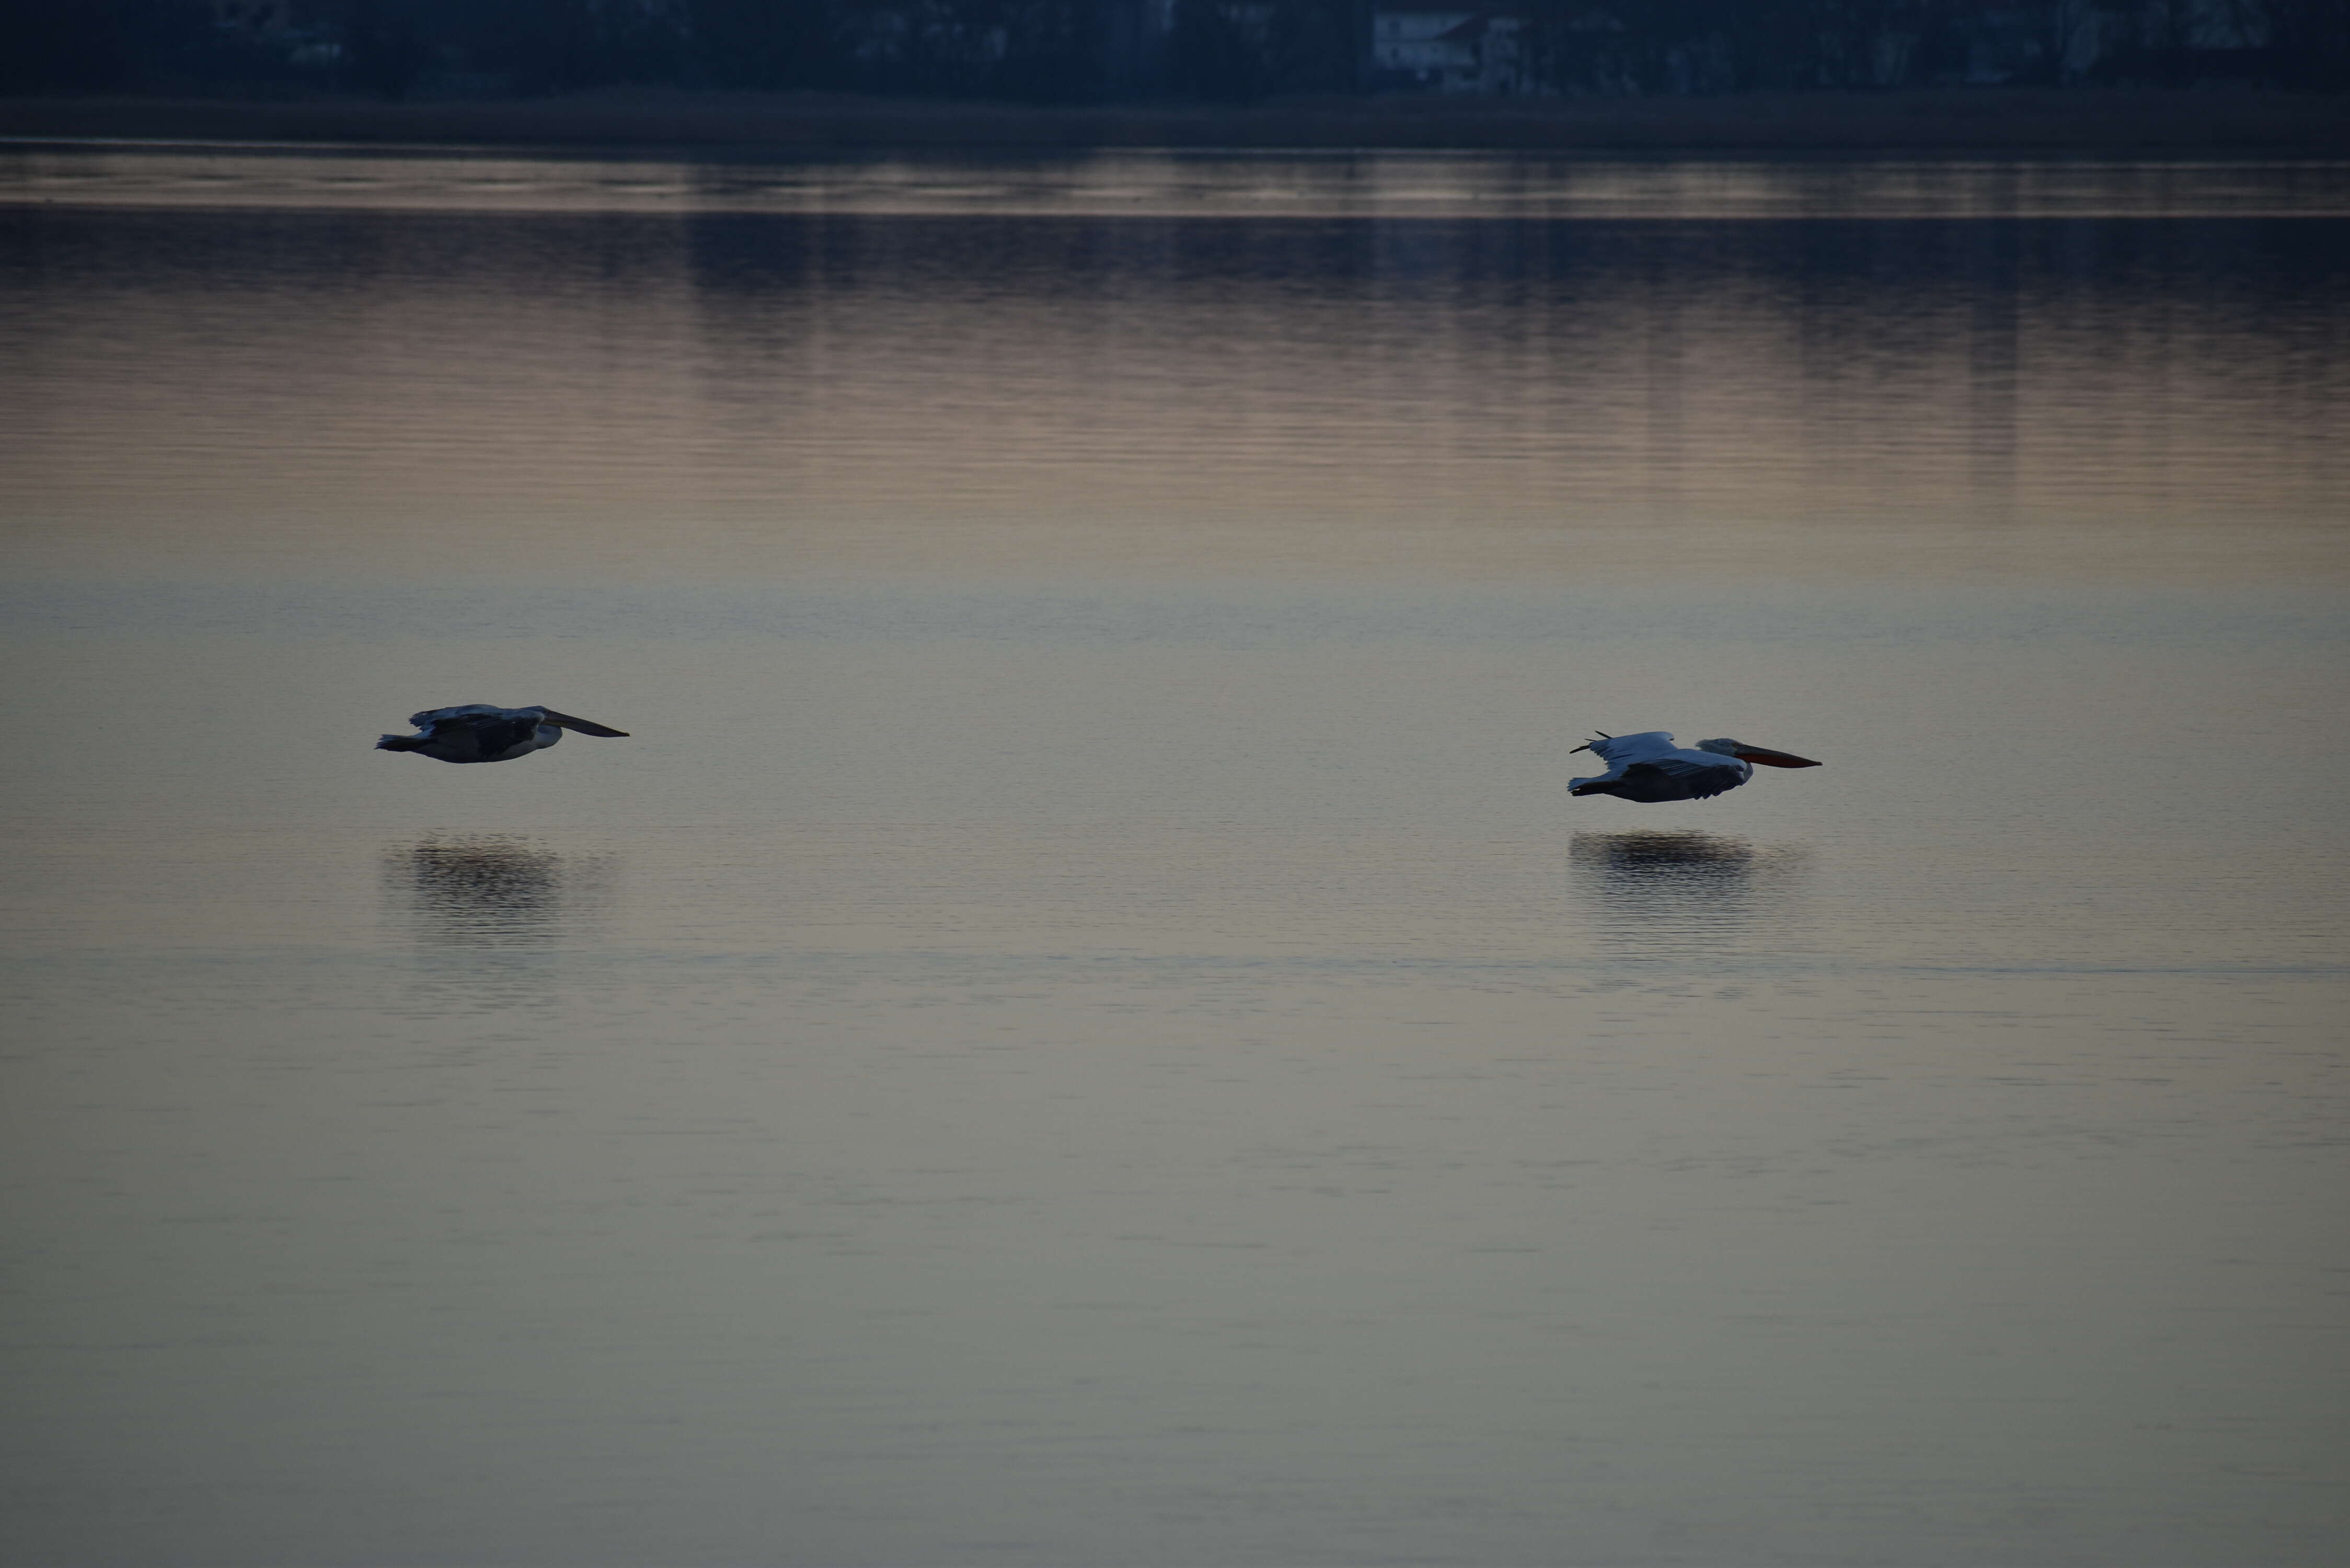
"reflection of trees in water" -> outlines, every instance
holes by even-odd
[[[601,857],[569,857],[532,846],[525,838],[495,836],[456,840],[429,839],[386,855],[386,881],[418,942],[436,946],[504,949],[550,946],[599,911],[605,900],[608,863]]]
[[[1600,909],[1602,942],[1629,957],[1680,957],[1744,945],[1762,928],[1787,933],[1809,868],[1810,852],[1801,848],[1756,846],[1743,840],[1693,830],[1575,834],[1568,849],[1579,886],[1596,895]]]

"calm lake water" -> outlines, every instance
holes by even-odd
[[[2350,166],[2313,164],[1607,162],[1460,156],[1204,156],[804,163],[25,144],[0,148],[0,616],[8,1258],[0,1309],[0,1558],[30,1564],[2334,1564],[2349,1557],[2350,769]],[[1655,728],[1782,747],[1826,762],[1688,806],[1567,798],[1588,734]],[[370,750],[416,709],[545,702],[633,732],[484,769]]]

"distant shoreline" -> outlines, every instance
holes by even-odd
[[[2350,97],[2243,90],[1932,88],[1872,93],[1749,94],[1703,98],[1485,99],[1438,97],[1279,99],[1247,107],[1146,104],[1052,108],[816,94],[689,94],[671,90],[610,91],[538,99],[392,102],[352,98],[265,101],[118,98],[0,99],[0,136],[22,140],[113,139],[450,145],[729,148],[742,151],[1203,149],[1403,149],[1614,152],[2270,154],[2302,157],[2350,156]]]

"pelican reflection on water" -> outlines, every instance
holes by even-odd
[[[516,837],[493,836],[459,839],[428,839],[386,855],[387,887],[405,907],[417,940],[435,948],[515,949],[553,946],[567,925],[596,911],[603,900],[606,863],[601,857],[583,858],[555,854]]]
[[[1596,899],[1602,942],[1630,956],[1669,958],[1747,945],[1757,933],[1773,932],[1783,941],[1794,936],[1800,923],[1791,919],[1811,864],[1811,854],[1802,847],[1759,847],[1742,839],[1697,831],[1637,830],[1613,833],[1577,833],[1569,841],[1569,858],[1578,887]]]

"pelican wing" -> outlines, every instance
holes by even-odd
[[[519,748],[532,748],[541,726],[536,716],[513,717],[501,715],[473,716],[462,722],[473,733],[481,756],[484,760],[498,760]]]
[[[1610,764],[1604,775],[1569,780],[1570,794],[1579,796],[1607,794],[1648,804],[1711,798],[1748,781],[1752,770],[1745,763],[1722,754],[1679,748],[1669,732],[1652,732],[1593,740],[1587,747]]]
[[[1623,771],[1626,778],[1646,772],[1671,780],[1690,799],[1707,799],[1748,782],[1752,769],[1737,760],[1727,757],[1700,762],[1686,752],[1677,752],[1633,763]]]
[[[422,751],[444,762],[484,762],[501,760],[521,749],[528,751],[544,721],[538,709],[507,710],[486,704],[471,704],[424,711],[411,717],[421,734],[412,738],[414,743],[381,749]]]
[[[1672,735],[1663,732],[1650,732],[1617,736],[1603,736],[1587,742],[1587,748],[1610,764],[1622,764],[1638,762],[1673,753],[1676,750]]]
[[[418,729],[427,729],[445,723],[463,725],[469,722],[487,718],[520,718],[523,711],[504,710],[487,704],[466,704],[423,711],[411,715],[408,722]]]

